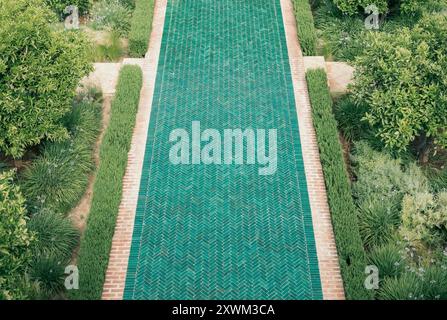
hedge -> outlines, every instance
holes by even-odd
[[[129,51],[131,57],[143,57],[146,53],[148,49],[149,41],[150,36],[152,28],[152,23],[154,7],[154,0],[136,0],[135,9],[133,13],[131,25],[131,29],[129,35]]]
[[[314,24],[314,20],[312,12],[311,7],[308,0],[293,0],[294,11],[296,19],[298,36],[303,53],[306,56],[312,56],[316,55],[316,47],[317,39],[316,32]]]
[[[117,87],[116,95],[111,107],[111,118],[100,148],[100,162],[94,186],[92,202],[85,232],[82,238],[78,258],[79,280],[79,289],[70,291],[70,298],[75,299],[100,299],[102,292],[118,211],[122,195],[122,181],[126,168],[135,121],[139,103],[140,92],[142,84],[142,70],[137,66],[124,66],[121,71]]]
[[[312,109],[313,121],[316,132],[324,175],[335,236],[342,276],[347,299],[368,299],[373,296],[364,287],[366,260],[366,256],[358,228],[356,208],[352,196],[351,188],[338,135],[337,124],[332,111],[332,100],[328,89],[326,73],[323,69],[309,70],[306,75]]]

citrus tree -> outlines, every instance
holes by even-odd
[[[10,1],[0,0],[0,133],[0,152],[15,158],[21,157],[27,148],[37,144],[44,139],[56,141],[65,139],[68,135],[67,131],[61,124],[61,118],[70,110],[70,106],[80,79],[89,73],[92,69],[88,54],[88,43],[82,33],[57,29],[52,23],[56,20],[54,13],[40,0],[20,0]]]
[[[366,35],[364,52],[356,60],[355,84],[352,89],[355,100],[359,103],[366,102],[369,107],[365,117],[376,133],[388,148],[400,150],[406,149],[413,141],[420,156],[420,162],[427,162],[429,153],[434,145],[447,146],[447,72],[447,16],[439,15],[430,15],[422,20],[414,29],[403,28],[399,34],[380,33],[373,32]]]

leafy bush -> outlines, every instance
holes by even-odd
[[[65,16],[64,12],[65,8],[71,5],[74,5],[78,7],[79,11],[80,14],[84,14],[88,13],[92,5],[92,0],[45,0],[45,3],[61,18]]]
[[[84,236],[80,245],[78,264],[79,272],[83,275],[80,279],[80,289],[70,292],[72,299],[99,299],[102,292],[106,269],[108,264],[110,249],[122,193],[122,179],[124,175],[134,126],[139,103],[140,92],[142,84],[142,70],[136,66],[124,66],[121,71],[115,97],[111,109],[111,118],[100,149],[100,163],[94,187],[92,203]]]
[[[100,30],[109,29],[116,33],[120,36],[127,36],[130,29],[130,23],[132,14],[130,9],[122,4],[119,0],[102,0],[95,3],[92,8],[90,17],[92,21],[91,24],[92,28],[96,30]]]
[[[296,19],[297,27],[297,31],[299,40],[303,54],[307,56],[311,56],[316,55],[316,47],[317,39],[311,7],[308,0],[293,0],[294,11]]]
[[[150,36],[152,28],[152,23],[154,7],[154,0],[136,0],[135,9],[132,18],[131,26],[131,30],[129,34],[129,49],[131,57],[143,57],[146,53],[148,49],[149,41]]]
[[[24,269],[30,260],[31,254],[30,248],[34,240],[34,236],[28,229],[26,225],[26,219],[25,200],[22,195],[19,188],[13,183],[14,171],[0,173],[0,271],[0,300],[7,299],[21,299],[26,297],[20,289],[18,285],[22,276],[21,273]]]
[[[441,15],[430,15],[421,20],[419,24],[413,29],[403,28],[398,34],[378,33],[370,33],[366,36],[364,53],[356,59],[355,85],[353,87],[355,101],[368,104],[369,110],[365,117],[382,141],[391,149],[404,150],[413,142],[417,142],[417,149],[421,162],[426,162],[428,155],[433,143],[442,146],[447,146],[447,132],[444,127],[447,120],[447,97],[444,93],[447,89],[447,77],[444,71],[447,67],[445,56],[447,52],[447,16]]]
[[[30,272],[30,278],[38,284],[41,295],[40,299],[47,299],[52,298],[64,291],[64,281],[65,277],[64,270],[65,272],[66,261],[60,259],[54,256],[37,256],[31,264],[29,272]]]
[[[360,141],[355,144],[355,152],[352,158],[354,172],[357,176],[357,180],[353,188],[353,193],[359,206],[362,207],[362,203],[369,202],[383,203],[386,205],[394,205],[399,204],[398,209],[400,211],[400,203],[405,195],[428,191],[428,182],[422,171],[413,163],[409,164],[404,171],[401,159],[394,159],[386,153],[374,151],[365,141]]]
[[[70,220],[59,214],[49,211],[42,211],[41,213],[35,214],[29,222],[28,225],[29,230],[36,234],[36,241],[33,246],[33,256],[53,256],[63,261],[68,261],[70,258],[79,241],[79,231],[75,228]]]
[[[378,267],[380,280],[382,281],[386,278],[391,277],[398,277],[404,272],[405,268],[404,254],[398,246],[390,243],[383,245],[373,249],[369,256],[369,263]]]
[[[44,139],[55,141],[61,141],[68,138],[67,130],[60,123],[64,115],[70,110],[70,106],[80,79],[89,73],[92,69],[88,59],[87,40],[82,33],[57,30],[48,23],[54,21],[54,14],[44,6],[41,0],[19,0],[4,2],[0,11],[0,38],[2,42],[0,46],[0,119],[0,150],[6,154],[17,158],[22,156],[28,147],[38,144]]]
[[[327,85],[327,78],[323,69],[308,71],[306,75],[312,109],[314,126],[316,131],[326,186],[340,264],[347,299],[365,299],[370,298],[370,294],[363,286],[366,263],[365,253],[359,231],[356,210],[351,193],[350,185],[338,136],[337,125],[332,112],[332,102]]]
[[[21,177],[21,184],[25,195],[33,212],[37,212],[44,208],[60,213],[66,213],[76,205],[84,193],[88,182],[88,175],[93,168],[92,149],[100,128],[100,105],[96,103],[92,104],[82,103],[73,106],[72,113],[63,119],[70,131],[71,140],[60,143],[45,143],[41,153],[23,173]]]
[[[447,192],[442,192],[435,196],[430,193],[426,192],[405,196],[402,208],[402,224],[400,231],[402,237],[408,240],[416,247],[423,245],[432,246],[437,246],[442,243],[444,246],[447,241]]]

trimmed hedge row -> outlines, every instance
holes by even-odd
[[[311,7],[308,0],[293,0],[294,11],[296,19],[298,36],[303,53],[306,56],[312,56],[316,55],[316,47],[317,39],[316,32],[314,24],[314,20],[312,12]]]
[[[116,221],[118,210],[122,195],[122,180],[125,173],[131,141],[137,113],[142,83],[142,70],[137,66],[128,66],[122,67],[117,87],[116,95],[111,107],[111,119],[100,148],[100,162],[93,191],[93,198],[85,232],[81,242],[78,259],[79,277],[79,290],[70,290],[70,298],[75,299],[100,299],[102,292]]]
[[[131,29],[129,35],[129,52],[131,57],[143,57],[146,53],[148,49],[149,41],[150,36],[152,28],[152,23],[154,7],[154,0],[136,0],[135,9],[133,13],[131,25]]]
[[[366,257],[358,227],[356,209],[352,196],[351,188],[338,135],[337,124],[332,111],[332,100],[328,89],[326,73],[323,69],[309,70],[306,75],[312,108],[313,120],[320,152],[320,156],[324,174],[337,248],[344,286],[347,299],[369,299],[372,295],[364,288]]]

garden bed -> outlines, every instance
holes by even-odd
[[[348,299],[447,299],[447,189],[446,150],[443,135],[447,129],[447,114],[442,92],[446,92],[443,60],[436,53],[445,52],[447,17],[439,13],[445,6],[439,0],[421,3],[419,9],[410,14],[405,12],[403,3],[399,11],[390,7],[391,13],[382,17],[379,31],[367,31],[364,26],[365,16],[355,8],[344,16],[331,0],[314,1],[313,11],[317,30],[317,52],[326,56],[328,60],[349,60],[356,68],[354,83],[345,96],[330,97],[327,88],[327,80],[323,70],[310,71],[307,76],[309,92],[314,114],[314,125],[316,129],[346,294]],[[428,86],[431,91],[429,97],[423,93]]]

